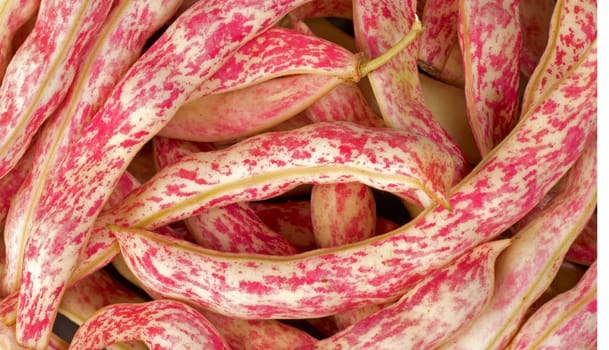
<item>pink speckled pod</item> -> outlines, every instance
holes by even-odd
[[[434,204],[409,223],[392,232],[359,243],[338,248],[330,248],[288,257],[263,258],[256,256],[233,254],[219,254],[143,231],[113,228],[128,266],[147,287],[162,295],[185,299],[233,316],[258,318],[323,316],[358,306],[394,298],[425,276],[481,242],[495,237],[512,225],[534,207],[580,156],[587,142],[596,131],[596,44],[573,69],[545,95],[545,99],[530,113],[524,116],[509,136],[462,182],[454,188],[450,198],[451,210]],[[139,222],[145,224],[155,221],[153,216]],[[203,284],[198,274],[207,276]]]
[[[419,203],[427,203],[431,200],[447,205],[443,197],[452,180],[452,164],[441,148],[429,140],[420,136],[396,130],[363,127],[347,122],[318,123],[295,130],[260,134],[223,150],[199,153],[163,169],[152,179],[129,196],[120,207],[114,209],[116,215],[127,219],[119,224],[151,228],[185,218],[200,210],[243,201],[260,200],[276,196],[302,184],[359,181],[382,190],[389,191]]]
[[[187,219],[191,232],[198,243],[215,250],[238,251],[254,253],[275,254],[283,255],[295,253],[298,251],[262,223],[245,203],[237,203],[226,207],[209,210]],[[232,349],[264,350],[297,348],[305,344],[313,343],[315,339],[304,332],[272,320],[245,320],[228,317],[205,310],[200,310],[203,314],[217,329]],[[157,166],[161,168],[183,157],[206,148],[207,145],[189,143],[155,136],[154,141],[155,159]],[[214,231],[198,232],[217,222],[222,228]],[[83,266],[91,266],[84,261]]]
[[[597,264],[593,263],[588,270],[574,288],[556,297],[545,304],[530,317],[517,334],[512,342],[507,348],[508,350],[527,349],[549,350],[554,349],[597,349]]]
[[[203,143],[191,142],[177,139],[167,138],[158,135],[152,139],[153,155],[153,163],[157,172],[161,169],[187,156],[200,152],[214,151],[218,149],[213,143]]]
[[[512,239],[512,244],[497,259],[495,291],[489,305],[484,311],[466,330],[450,341],[444,344],[441,348],[446,350],[491,349],[504,349],[517,331],[529,308],[548,288],[555,277],[569,247],[594,210],[596,202],[596,143],[592,142],[564,178],[559,192],[545,209],[541,212]]]
[[[364,128],[348,123],[320,123],[293,131],[262,134],[224,150],[200,153],[163,169],[149,182],[134,192],[117,207],[98,220],[76,275],[96,269],[87,264],[107,263],[117,252],[114,240],[103,226],[107,223],[154,228],[189,217],[198,211],[245,201],[260,200],[277,195],[303,183],[329,183],[345,181],[360,181],[381,189],[396,192],[401,195],[413,195],[412,199],[423,198],[428,188],[448,188],[451,179],[449,157],[445,157],[433,144],[418,136],[390,130]],[[408,170],[416,170],[415,176],[423,180],[427,174],[434,176],[435,185],[423,187],[424,182],[411,181],[413,174],[408,174]],[[438,198],[443,195],[439,189]]]
[[[504,248],[510,244],[507,239],[483,244],[467,252],[448,265],[433,272],[411,289],[395,303],[377,312],[329,338],[319,342],[312,348],[320,349],[432,349],[445,339],[462,328],[484,309],[493,292],[494,272],[495,259]]]
[[[434,120],[430,110],[425,104],[418,77],[417,59],[418,45],[413,43],[386,64],[373,72],[368,76],[385,123],[390,127],[400,129],[412,131],[430,138],[443,147],[450,153],[454,163],[456,176],[455,184],[471,169],[465,159],[462,152],[438,122]],[[415,19],[414,1],[403,2],[394,0],[361,0],[354,3],[354,14],[355,36],[358,46],[365,54],[369,58],[377,57],[394,45],[410,28]]]
[[[206,210],[186,220],[187,225],[197,243],[206,248],[229,252],[244,252],[273,255],[286,255],[299,253],[297,249],[286,239],[269,228],[260,220],[252,209],[246,203],[236,203],[222,207]]]
[[[107,210],[115,206],[119,205],[124,198],[125,197],[134,190],[142,184],[132,174],[127,171],[125,171],[119,180],[114,190],[107,200],[104,210]]]
[[[522,113],[528,113],[544,96],[547,90],[561,80],[570,69],[582,60],[589,46],[597,37],[596,0],[558,0],[555,5],[549,29],[548,44],[533,73],[526,88],[522,103]]]
[[[212,94],[234,90],[277,77],[292,74],[319,74],[340,77],[346,80],[359,79],[357,68],[360,57],[337,45],[319,38],[283,28],[271,28],[247,43],[236,51],[209,79],[204,82],[189,96],[188,101]]]
[[[294,350],[315,343],[316,339],[309,335],[305,332],[275,320],[246,320],[229,317],[207,311],[201,311],[204,316],[213,324],[232,350]]]
[[[224,93],[218,93],[191,101],[180,107],[170,122],[156,135],[178,139],[202,142],[211,142],[228,141],[256,134],[277,125],[301,112],[329,91],[342,83],[341,78],[321,75],[307,75],[289,76],[266,81],[239,90],[235,90]]]
[[[4,176],[16,163],[24,153],[37,130],[59,105],[67,93],[74,76],[83,52],[91,40],[98,32],[110,9],[112,1],[82,1],[49,0],[41,2],[36,23],[32,31],[10,61],[0,88],[0,122],[3,126],[0,130],[0,177]]]
[[[175,10],[179,1],[171,0],[160,3],[156,1],[144,0],[137,1],[127,0],[114,3],[113,9],[101,29],[85,52],[72,86],[62,104],[44,127],[36,144],[32,170],[20,188],[18,195],[12,205],[7,218],[7,223],[4,237],[7,249],[6,272],[2,279],[2,293],[7,294],[17,290],[21,276],[22,263],[26,242],[34,222],[33,218],[45,185],[61,174],[57,172],[58,165],[63,159],[71,142],[78,137],[81,128],[88,122],[108,96],[112,88],[140,54],[145,42],[155,30],[159,28]],[[144,9],[148,9],[147,15],[142,18],[139,14]]]
[[[102,349],[111,344],[119,341],[140,340],[146,344],[151,350],[221,349],[230,350],[214,326],[198,312],[185,304],[169,300],[157,300],[145,303],[119,304],[109,305],[99,310],[78,329],[70,345],[70,349]]]
[[[376,205],[370,188],[357,182],[321,185],[314,185],[311,195],[311,215],[317,246],[321,248],[338,246],[357,242],[374,236],[376,224]]]
[[[358,242],[376,235],[376,205],[372,192],[367,185],[357,182],[333,184],[314,185],[311,192],[311,217],[316,244],[320,248],[333,247]],[[339,86],[320,99],[303,113],[314,122],[333,121],[348,121],[364,126],[384,126],[383,122],[371,109],[357,86],[353,84]],[[378,310],[379,306],[371,305],[366,307],[349,310],[336,314],[334,318],[338,329],[343,329],[360,317]],[[300,31],[309,35],[315,35],[304,22],[292,19],[292,25]]]
[[[229,2],[217,0],[197,3],[176,20],[152,46],[133,65],[89,124],[82,129],[80,136],[71,146],[64,160],[57,170],[62,176],[46,186],[27,245],[20,291],[19,314],[17,325],[18,340],[31,347],[44,348],[62,294],[88,239],[91,227],[116,183],[137,151],[165,125],[173,114],[199,84],[215,72],[233,52],[260,32],[266,30],[288,12],[306,2],[282,0],[260,2],[256,1],[236,0]],[[46,239],[35,239],[42,236]]]
[[[342,84],[337,86],[331,91],[315,102],[305,110],[303,114],[311,120],[316,122],[329,121],[336,121],[340,120],[352,122],[361,125],[379,127],[386,126],[383,121],[371,108],[357,85],[351,84]]]
[[[357,182],[338,184],[314,185],[311,194],[311,215],[316,243],[318,248],[334,247],[359,242],[374,236],[376,232],[376,204],[372,192],[368,186]],[[339,330],[343,329],[370,314],[380,309],[381,305],[370,305],[364,307],[348,310],[334,315],[335,322]]]
[[[418,56],[418,63],[421,68],[433,76],[439,76],[443,71],[447,61],[452,52],[453,46],[458,45],[457,29],[458,21],[458,0],[429,0],[425,2],[423,14],[421,19],[423,28],[419,45]]]
[[[119,303],[133,303],[146,301],[133,291],[123,285],[114,279],[104,271],[97,271],[68,289],[64,295],[60,309],[61,313],[72,321],[79,325],[83,323],[99,309],[108,305]]]
[[[104,271],[97,271],[68,289],[64,295],[59,311],[77,325],[81,325],[98,310],[106,306],[118,303],[137,303],[146,301],[132,291],[114,279]],[[108,346],[108,350],[121,350],[132,349],[143,350],[148,349],[142,343],[136,342],[131,342],[127,343],[121,343]]]
[[[105,232],[107,235],[99,234],[99,240],[92,240],[87,247],[85,257],[73,275],[69,285],[72,286],[94,273],[101,268],[109,263],[119,250],[117,250],[105,255],[99,251],[114,243],[114,239],[108,239],[109,235],[106,226],[108,219],[102,214],[93,229],[94,237],[98,237],[94,234],[100,232]],[[117,185],[108,200],[107,204],[120,203],[125,196],[136,188],[141,185],[130,173],[126,172],[121,177]],[[0,303],[0,318],[5,325],[11,325],[15,324],[16,318],[16,311],[18,296],[18,291],[4,298]],[[159,231],[163,230],[166,231],[167,227],[163,227]]]
[[[11,45],[12,40],[17,30],[31,18],[40,5],[40,0],[21,0],[19,1],[6,1],[3,5],[0,11],[0,39],[0,82],[2,78],[7,65],[10,60],[10,56],[13,49]]]
[[[187,224],[196,242],[213,250],[283,255],[297,253],[296,249],[263,224],[245,203],[237,203],[225,207],[208,210],[187,219]],[[314,343],[314,338],[301,331],[273,320],[243,320],[225,316],[201,309],[202,314],[216,327],[231,349],[268,350],[297,348],[305,344]],[[207,145],[196,145],[192,143],[158,137],[154,137],[155,163],[162,168],[184,157],[206,148]]]
[[[262,202],[251,203],[250,205],[262,221],[272,229],[282,235],[296,247],[300,251],[315,250],[316,246],[310,213],[310,202],[306,201],[289,201],[284,203]],[[375,230],[375,235],[383,234],[396,229],[400,226],[395,223],[382,217],[377,217],[377,222]]]
[[[383,120],[377,116],[369,105],[359,87],[355,84],[340,84],[318,100],[305,110],[303,114],[312,121],[316,122],[329,121],[349,121],[360,125],[381,127],[385,126]],[[306,23],[291,16],[291,26],[296,30],[304,34],[311,36],[315,35]]]
[[[211,208],[184,220],[195,241],[202,246],[211,249],[230,252],[243,252],[276,255],[283,255],[294,254],[298,252],[287,240],[266,226],[257,216],[247,203],[236,203],[223,207]],[[179,141],[156,136],[154,140],[156,163],[162,168],[198,151],[198,147],[192,143]]]
[[[465,75],[465,91],[470,125],[480,153],[483,157],[499,143],[511,130],[518,120],[518,99],[520,56],[522,42],[518,8],[518,0],[459,0],[459,17],[458,36],[463,55]]]

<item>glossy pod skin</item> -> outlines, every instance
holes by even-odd
[[[187,299],[229,315],[253,318],[324,316],[356,306],[388,300],[398,295],[433,269],[442,266],[481,241],[496,237],[534,207],[580,156],[596,127],[595,108],[596,46],[593,42],[583,61],[573,68],[546,96],[543,102],[521,121],[504,142],[487,157],[453,192],[450,198],[451,210],[434,204],[411,222],[387,234],[347,246],[316,251],[290,257],[257,258],[252,256],[218,254],[191,246],[185,242],[162,243],[166,239],[145,231],[113,229],[129,266],[147,288],[167,297]],[[558,140],[572,144],[571,153],[555,152],[543,145],[554,144]],[[556,102],[566,97],[581,107],[558,112]],[[214,276],[215,283],[202,285],[194,272]],[[194,270],[176,263],[178,255],[181,261],[190,263],[198,261]],[[145,252],[154,252],[157,260],[141,259]],[[536,164],[523,164],[523,159],[544,159]],[[542,137],[530,138],[536,131],[544,130]],[[153,266],[163,260],[166,265],[162,270]],[[319,303],[319,292],[324,291],[324,304]],[[288,286],[292,292],[287,300],[284,290]],[[571,97],[574,90],[582,92],[576,99]],[[571,143],[573,135],[577,135],[577,142]],[[223,270],[227,272],[220,275],[213,273]],[[247,276],[247,281],[241,280],[240,275]],[[499,209],[506,215],[496,215]],[[243,299],[243,293],[252,297]],[[528,177],[524,173],[537,174]],[[245,284],[253,287],[244,289]]]
[[[562,342],[575,349],[596,346],[596,258],[597,58],[596,1],[462,0],[438,1],[348,0],[116,0],[112,1],[0,0],[0,77],[0,126],[0,225],[5,230],[0,248],[0,347],[36,349],[234,349],[245,350],[362,348],[465,349],[539,348]],[[70,344],[59,339],[52,329],[58,312],[81,325]],[[351,35],[333,26],[353,23]]]
[[[82,61],[76,74],[73,83],[63,103],[40,131],[39,140],[31,146],[35,149],[32,169],[16,194],[8,214],[4,238],[7,249],[6,272],[2,279],[2,294],[14,292],[19,286],[26,243],[34,222],[33,218],[45,185],[61,174],[57,170],[70,145],[78,136],[80,131],[90,120],[109,95],[112,89],[132,63],[139,57],[146,41],[175,11],[178,1],[167,1],[161,6],[155,5],[155,1],[144,1],[126,0],[114,3],[114,7],[107,17],[100,30],[83,53]],[[146,8],[149,14],[144,21],[139,19],[137,14]]]
[[[81,132],[79,139],[73,143],[58,171],[62,174],[61,180],[45,186],[45,194],[41,202],[26,249],[26,255],[21,283],[17,335],[22,343],[32,347],[44,347],[65,285],[75,267],[88,239],[90,229],[112,189],[137,151],[165,125],[173,113],[201,81],[212,75],[232,52],[257,34],[272,25],[292,9],[307,1],[277,1],[259,3],[236,2],[230,6],[223,1],[197,3],[182,15],[129,70],[91,121]],[[248,21],[247,31],[227,31],[223,29],[236,25],[241,26],[244,21]],[[207,40],[220,32],[222,40]],[[48,237],[42,241],[34,238],[42,235]],[[36,327],[31,327],[31,323],[41,323]],[[202,53],[198,47],[206,47]]]

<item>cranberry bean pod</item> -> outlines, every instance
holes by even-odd
[[[596,133],[596,45],[593,44],[577,65],[571,69],[534,110],[524,117],[508,137],[461,183],[452,190],[451,211],[438,205],[431,206],[409,223],[390,233],[347,246],[325,249],[288,257],[265,257],[212,252],[143,231],[112,227],[130,268],[147,287],[162,295],[186,299],[234,316],[257,318],[292,317],[313,317],[331,314],[357,306],[384,301],[397,296],[433,270],[442,266],[481,242],[495,237],[515,223],[534,207],[580,156],[588,140]],[[205,274],[206,284],[202,284],[197,274]],[[569,100],[569,105],[558,102]],[[320,294],[324,295],[322,304]]]
[[[21,282],[17,335],[22,343],[34,348],[44,348],[65,286],[75,268],[88,240],[89,233],[99,212],[130,161],[141,147],[160,130],[197,86],[217,70],[234,51],[259,33],[269,28],[288,12],[306,2],[282,0],[260,2],[256,1],[237,0],[229,1],[200,1],[180,16],[129,70],[88,125],[83,128],[78,139],[72,144],[58,170],[62,176],[46,186],[27,245]]]

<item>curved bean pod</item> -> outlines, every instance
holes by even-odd
[[[164,126],[179,107],[199,84],[213,74],[234,51],[259,33],[269,28],[288,12],[307,1],[303,0],[248,1],[244,0],[225,1],[216,0],[197,3],[178,18],[151,47],[134,64],[115,88],[106,102],[72,144],[58,170],[62,176],[44,187],[44,194],[34,218],[35,222],[26,246],[26,254],[21,283],[17,334],[22,343],[32,347],[44,348],[66,283],[76,267],[79,257],[85,248],[93,224],[116,183],[138,150]],[[243,30],[224,30],[236,27]],[[45,239],[35,239],[44,235]]]
[[[234,140],[256,134],[279,124],[303,111],[317,100],[342,83],[340,79],[332,76],[314,75],[307,74],[283,77],[270,80],[238,90],[221,93],[217,93],[191,101],[181,106],[168,124],[156,135],[177,139],[201,142],[218,142]]]
[[[395,303],[375,313],[334,335],[315,344],[314,349],[398,349],[433,349],[445,339],[462,329],[480,313],[487,304],[494,290],[495,261],[500,252],[509,245],[508,239],[483,244],[468,251],[446,266],[433,272],[410,290]]]
[[[477,244],[495,237],[516,222],[534,207],[580,156],[587,142],[596,131],[596,45],[593,44],[577,65],[571,69],[532,112],[526,115],[499,147],[492,151],[466,179],[452,190],[451,211],[438,205],[431,206],[409,223],[392,232],[351,245],[314,251],[288,257],[268,257],[217,253],[140,230],[112,227],[130,268],[147,287],[162,295],[189,300],[231,315],[252,318],[313,317],[331,314],[357,306],[384,301],[397,296],[434,269],[441,267]],[[200,274],[205,277],[205,283],[201,282]],[[569,99],[569,104],[557,103]]]
[[[110,9],[112,1],[82,1],[49,0],[41,2],[36,23],[33,29],[9,63],[0,87],[0,122],[3,126],[0,130],[0,178],[12,168],[25,152],[37,130],[59,105],[67,93],[74,76],[83,52],[100,29]]]
[[[136,304],[113,304],[100,309],[77,330],[70,345],[70,349],[102,349],[111,344],[120,341],[141,340],[152,350],[222,349],[226,350],[230,349],[214,327],[199,312],[184,304],[169,300],[157,300],[149,302]]]
[[[429,109],[425,104],[424,97],[418,79],[417,55],[418,45],[414,43],[401,52],[389,62],[371,73],[368,77],[373,88],[383,118],[388,127],[412,131],[430,138],[447,149],[451,155],[456,171],[455,184],[469,172],[470,166],[465,160],[463,153],[446,132],[434,118]],[[392,0],[387,0],[380,2],[376,0],[360,0],[354,3],[354,13],[355,35],[356,41],[367,57],[377,57],[392,46],[408,28],[408,24],[416,22],[414,1],[403,2]]]
[[[470,125],[480,153],[483,157],[507,135],[518,121],[518,101],[521,47],[522,42],[518,8],[519,0],[491,0],[483,1],[459,0],[459,19],[458,36],[463,57],[465,76],[465,91]]]
[[[122,205],[113,210],[116,217],[124,217],[126,221],[116,222],[125,225],[151,228],[185,218],[203,209],[221,206],[237,202],[266,199],[275,196],[304,183],[323,183],[359,181],[379,189],[396,193],[426,207],[432,199],[448,207],[444,195],[452,181],[452,163],[440,147],[424,137],[395,130],[368,128],[345,122],[318,123],[291,131],[266,133],[250,138],[224,150],[199,153],[163,169],[152,179],[126,198]]]
[[[541,212],[513,238],[511,246],[507,248],[497,260],[496,269],[495,293],[486,309],[466,330],[440,348],[444,350],[493,349],[504,349],[517,331],[529,308],[548,288],[554,279],[569,247],[583,227],[594,210],[596,203],[596,160],[597,156],[596,143],[592,142],[581,157],[574,165],[563,179],[562,188],[545,209]]]
[[[592,349],[597,347],[597,264],[593,263],[575,287],[549,301],[533,314],[522,327],[506,350],[524,349],[542,349],[551,348],[554,344],[573,349]]]
[[[179,1],[171,0],[161,4],[156,1],[141,1],[125,0],[115,2],[113,8],[101,29],[85,52],[73,83],[63,103],[45,125],[35,146],[35,152],[32,170],[23,183],[7,217],[7,223],[4,237],[7,249],[6,273],[2,279],[2,292],[7,294],[17,290],[21,276],[22,263],[26,242],[34,222],[33,218],[45,184],[53,181],[54,177],[60,176],[57,169],[72,141],[77,138],[80,130],[91,118],[110,94],[111,89],[140,54],[145,42],[167,19],[174,12]],[[143,19],[137,15],[147,8],[148,15]]]
[[[587,49],[597,37],[597,4],[596,0],[558,0],[555,5],[550,24],[548,42],[544,52],[530,78],[524,94],[521,108],[523,113],[528,113],[543,97],[546,91],[562,79],[564,74],[580,61],[587,53]]]

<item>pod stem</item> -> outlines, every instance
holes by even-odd
[[[422,31],[422,26],[417,16],[415,14],[415,19],[409,32],[392,47],[381,55],[375,58],[369,60],[365,60],[361,62],[358,68],[359,78],[363,77],[377,69],[386,63],[402,51],[418,38],[418,37]]]

